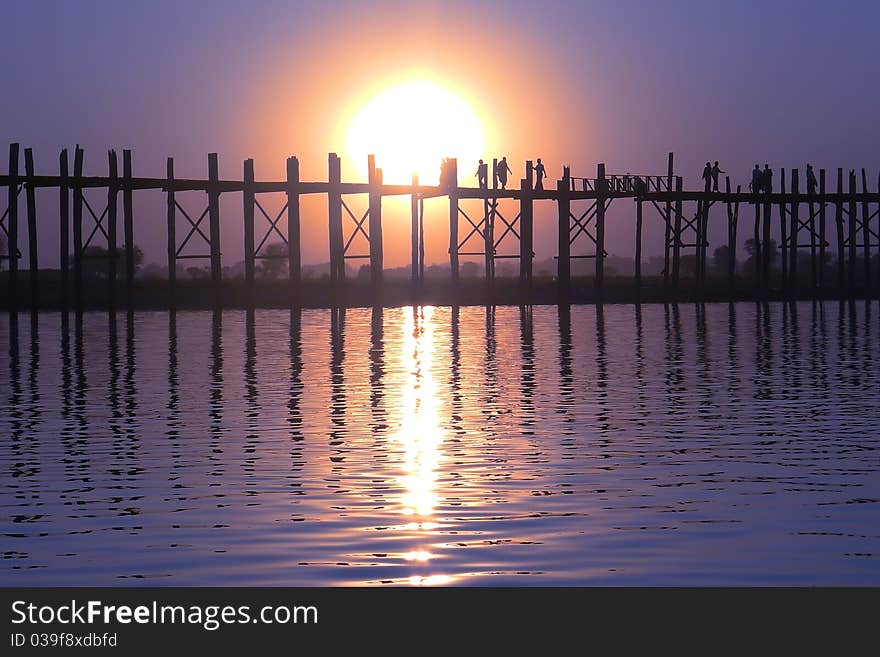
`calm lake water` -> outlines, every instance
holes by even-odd
[[[388,584],[534,585],[880,584],[880,306],[842,303],[669,305],[585,307],[418,308],[236,312],[151,312],[0,316],[0,493],[3,585],[379,585]]]

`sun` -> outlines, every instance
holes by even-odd
[[[354,117],[348,127],[347,138],[348,154],[357,168],[365,171],[367,154],[375,154],[377,167],[382,168],[384,183],[409,183],[413,173],[418,173],[421,184],[437,184],[441,160],[445,157],[458,157],[459,179],[466,182],[469,168],[476,168],[477,160],[483,156],[485,145],[484,130],[476,113],[462,98],[432,82],[419,80],[403,83],[381,92],[366,103]]]

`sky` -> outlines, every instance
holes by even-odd
[[[0,107],[0,140],[34,148],[37,173],[56,173],[59,149],[84,145],[86,174],[105,174],[107,148],[132,148],[136,176],[163,176],[166,156],[173,156],[178,177],[205,177],[207,152],[219,153],[221,177],[240,179],[243,159],[254,157],[257,179],[280,179],[287,155],[299,156],[303,180],[326,180],[327,152],[341,153],[345,180],[362,179],[363,166],[347,157],[347,130],[358,111],[376,94],[406,80],[430,79],[471,106],[483,128],[487,159],[506,154],[518,180],[526,158],[542,157],[552,181],[568,163],[574,176],[595,176],[596,162],[604,162],[610,173],[665,173],[667,151],[675,151],[676,169],[688,186],[698,186],[703,162],[717,159],[735,183],[746,185],[752,164],[768,162],[774,167],[867,168],[873,182],[880,167],[880,52],[876,44],[880,5],[877,1],[821,2],[741,1],[665,2],[428,2],[132,1],[32,2],[4,6],[4,97]],[[136,193],[135,238],[149,261],[164,261],[164,198],[160,192]],[[327,261],[326,201],[311,199],[303,204],[304,262]],[[388,203],[386,213],[386,267],[408,263],[408,203]],[[38,194],[42,265],[57,265],[57,191]],[[224,265],[241,259],[241,195],[228,193],[222,200]],[[612,207],[607,237],[611,253],[631,255],[634,211],[628,206]],[[439,201],[431,205],[426,237],[428,262],[445,260],[448,230]],[[556,209],[544,202],[536,208],[536,256],[542,259],[554,255]],[[660,218],[645,222],[646,254],[660,253]],[[204,196],[193,193],[180,200],[198,215],[204,207]],[[466,183],[476,162],[461,162],[461,180]],[[264,199],[268,210],[280,208],[281,197]]]

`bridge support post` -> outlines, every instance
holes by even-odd
[[[682,239],[682,203],[683,205],[682,188],[683,183],[681,175],[675,178],[675,196],[673,250],[672,275],[672,282],[674,290],[677,292],[679,288],[680,276],[680,263]]]
[[[595,218],[596,220],[596,246],[595,269],[595,282],[596,292],[598,299],[602,299],[604,288],[604,248],[605,226],[605,216],[606,200],[608,196],[608,187],[605,175],[605,163],[597,163],[597,176],[596,185],[597,189]]]
[[[453,285],[459,284],[459,264],[458,231],[459,198],[458,193],[458,183],[457,160],[453,158],[448,160],[448,178],[445,182],[441,180],[441,184],[448,184],[447,190],[449,203],[449,223],[450,225],[449,242],[450,272]]]
[[[869,203],[867,199],[868,189],[866,170],[862,167],[861,172],[862,191],[864,196],[861,204],[862,216],[863,251],[864,277],[864,281],[866,293],[870,293],[872,287],[871,270],[871,262],[870,241],[871,233],[869,227],[870,222]]]
[[[411,227],[411,283],[413,287],[418,284],[419,276],[419,227],[418,196],[416,189],[419,184],[419,179],[418,174],[413,174],[411,181],[412,190],[410,195]]]
[[[835,202],[835,218],[837,238],[837,258],[838,280],[838,290],[842,292],[845,285],[845,244],[843,218],[843,206],[842,202],[843,190],[843,169],[838,167],[837,174],[837,196]]]
[[[570,276],[571,270],[570,261],[570,170],[567,166],[563,168],[563,178],[557,181],[558,231],[557,264],[557,280],[558,296],[561,301],[568,298],[570,291]]]
[[[33,183],[34,169],[33,153],[31,148],[26,148],[24,152],[25,158],[25,173],[30,182],[26,183],[26,206],[28,229],[29,263],[29,279],[31,308],[36,309],[38,301],[38,277],[39,267],[37,242],[36,209],[35,188]]]
[[[341,167],[340,157],[335,153],[330,153],[328,157],[328,202],[330,274],[331,283],[335,286],[343,283],[345,276],[344,249],[342,231]]]
[[[824,168],[819,171],[819,225],[818,229],[819,233],[817,277],[817,286],[821,289],[825,283],[825,270],[827,242],[826,233],[826,173]]]
[[[791,204],[790,215],[791,235],[789,244],[790,246],[790,273],[789,275],[790,287],[792,294],[797,294],[799,288],[798,255],[799,230],[800,226],[799,217],[799,206],[800,202],[799,193],[799,170],[794,168],[791,172]]]
[[[636,199],[636,225],[634,267],[634,271],[635,283],[637,292],[640,292],[642,287],[642,274],[641,270],[642,248],[643,207],[643,201],[640,194]],[[647,190],[647,176],[644,189]],[[638,186],[641,188],[641,184]]]
[[[73,207],[73,229],[74,251],[74,287],[75,301],[78,308],[82,307],[83,295],[82,275],[83,271],[82,215],[83,211],[83,194],[82,179],[84,151],[77,145],[74,156],[74,184]]]
[[[209,183],[208,187],[209,229],[212,281],[216,295],[215,302],[219,302],[219,296],[222,279],[221,249],[220,240],[220,224],[219,201],[220,195],[218,157],[216,153],[209,153],[208,158],[208,165]]]
[[[779,206],[780,224],[780,239],[781,265],[782,287],[786,291],[789,286],[789,268],[790,242],[787,235],[788,231],[786,212],[786,171],[782,167],[780,178],[780,194],[778,208]]]
[[[534,172],[532,160],[526,160],[526,176],[521,181],[520,208],[521,208],[520,219],[520,285],[523,291],[527,290],[531,287],[532,281],[533,247],[533,184]]]
[[[133,198],[131,149],[123,149],[123,222],[125,253],[125,263],[126,295],[129,305],[132,299],[136,264],[135,260],[133,222]]]
[[[287,181],[286,190],[288,207],[287,211],[288,215],[287,233],[288,241],[288,276],[292,294],[298,293],[301,280],[301,224],[299,194],[299,161],[294,155],[286,160],[286,171]]]
[[[664,287],[668,286],[670,278],[670,250],[672,226],[672,204],[671,200],[667,200],[665,204],[665,217],[664,264],[663,276],[664,282]],[[666,185],[667,187],[667,192],[671,194],[673,189],[674,157],[673,152],[668,153]]]
[[[8,190],[8,197],[7,250],[9,269],[8,279],[9,283],[10,308],[16,309],[18,298],[18,271],[19,267],[18,256],[18,225],[19,155],[19,143],[11,143],[9,147]]]
[[[243,165],[243,227],[245,268],[246,304],[250,308],[253,304],[253,300],[255,276],[255,248],[254,237],[255,227],[254,223],[255,203],[254,181],[255,179],[253,159],[245,159]]]
[[[108,153],[108,169],[109,173],[107,195],[107,212],[108,230],[107,234],[108,248],[108,286],[109,298],[111,309],[115,306],[117,287],[117,268],[118,250],[117,246],[118,190],[118,163],[116,151],[111,149]]]
[[[850,294],[854,294],[856,287],[856,270],[857,246],[856,203],[855,199],[856,191],[856,179],[854,170],[849,172],[848,227],[848,235],[849,253],[848,266],[849,290]]]
[[[175,294],[176,284],[176,254],[177,250],[176,241],[176,205],[174,183],[174,158],[168,157],[166,161],[167,193],[166,197],[167,205],[167,257],[168,279],[171,298],[173,304]]]
[[[59,158],[59,172],[61,180],[59,187],[60,261],[61,299],[63,308],[67,309],[69,298],[69,235],[70,231],[69,220],[69,172],[68,168],[69,164],[67,149],[62,149]]]
[[[369,207],[369,239],[371,284],[376,288],[381,287],[383,280],[383,245],[382,222],[382,202],[381,187],[383,180],[382,170],[375,167],[375,160],[374,155],[368,155]]]

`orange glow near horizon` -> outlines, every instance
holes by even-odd
[[[467,173],[485,153],[486,138],[483,126],[474,108],[457,94],[437,83],[424,79],[416,79],[394,85],[375,95],[360,108],[348,124],[346,139],[347,154],[357,171],[365,175],[368,154],[375,154],[378,167],[382,168],[384,183],[409,183],[413,174],[418,173],[421,184],[434,184],[438,182],[440,161],[445,157],[454,157],[459,159],[459,180],[467,181]]]

